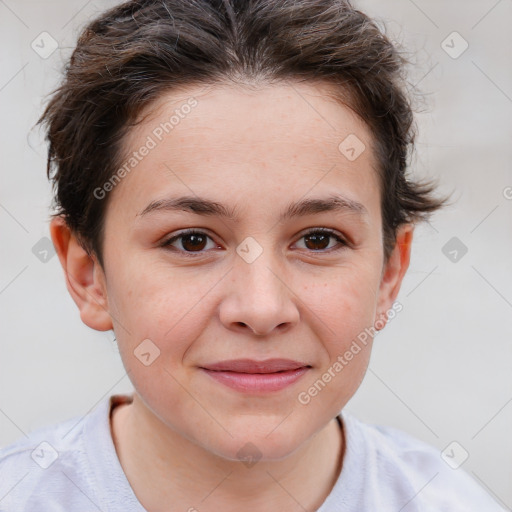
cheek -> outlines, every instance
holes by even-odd
[[[113,321],[120,354],[124,366],[134,387],[155,415],[165,420],[158,412],[170,410],[181,411],[183,407],[183,389],[180,384],[184,379],[182,364],[185,353],[204,328],[204,322],[208,320],[207,300],[198,300],[205,295],[209,287],[208,282],[201,284],[176,272],[172,272],[153,266],[147,270],[148,264],[130,272],[129,267],[112,275],[110,286],[112,313],[116,317]]]
[[[359,387],[366,373],[370,358],[374,333],[372,326],[371,314],[372,308],[368,308],[368,303],[363,300],[358,301],[352,294],[346,301],[341,297],[337,304],[339,308],[333,312],[327,324],[323,322],[319,330],[326,356],[322,361],[321,365],[309,381],[305,381],[297,397],[299,407],[307,406],[309,412],[312,416],[325,414],[327,410],[332,416],[342,409],[355,393]]]
[[[303,400],[299,399],[299,403],[308,404],[310,409],[320,411],[324,408],[334,411],[341,409],[359,387],[365,375],[371,353],[372,342],[374,334],[373,324],[376,307],[376,291],[378,276],[376,271],[369,271],[374,267],[366,266],[366,270],[353,266],[337,273],[337,277],[317,286],[304,289],[305,304],[315,313],[316,320],[311,325],[316,325],[315,334],[322,342],[327,357],[323,359],[321,367],[310,382],[305,383]],[[318,400],[314,397],[321,395],[322,399]]]
[[[109,291],[109,304],[119,336],[120,348],[129,359],[140,343],[147,339],[151,340],[158,348],[166,364],[170,367],[180,362],[191,341],[198,337],[210,315],[208,297],[208,292],[215,283],[215,279],[206,275],[201,279],[195,278],[190,272],[183,269],[173,270],[168,267],[162,268],[159,264],[149,265],[145,262],[138,265],[127,266],[113,274]]]
[[[344,345],[361,331],[373,324],[377,304],[378,276],[375,266],[361,266],[351,265],[333,273],[330,279],[319,285],[313,286],[305,286],[304,291],[304,301],[309,308],[316,313],[320,322],[324,327],[323,339],[327,340],[330,352],[344,349]]]

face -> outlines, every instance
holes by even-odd
[[[131,131],[125,142],[128,157],[137,150],[137,161],[111,192],[105,220],[104,251],[104,282],[107,305],[124,364],[147,414],[159,423],[213,453],[232,460],[248,441],[257,447],[264,459],[279,459],[291,453],[335,417],[357,390],[368,365],[372,341],[370,336],[348,362],[345,355],[360,334],[372,328],[380,312],[391,308],[396,280],[384,276],[379,184],[369,130],[349,109],[329,98],[327,85],[281,84],[252,90],[231,86],[193,88],[161,97],[146,118]],[[272,359],[288,360],[284,362],[258,364]]]

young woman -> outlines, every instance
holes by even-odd
[[[436,449],[396,429],[366,425],[343,410],[365,376],[375,334],[399,308],[395,300],[409,263],[414,224],[442,205],[431,184],[413,182],[406,175],[408,153],[414,141],[413,115],[403,84],[403,62],[394,46],[367,16],[342,0],[144,0],[127,2],[104,13],[83,30],[64,77],[42,117],[49,140],[48,172],[54,183],[57,209],[50,230],[70,292],[86,325],[97,330],[113,330],[135,393],[111,396],[80,421],[72,420],[40,430],[1,451],[0,470],[9,486],[0,504],[1,511],[261,511],[382,512],[502,510],[467,474],[448,467]]]

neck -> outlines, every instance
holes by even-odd
[[[272,509],[292,511],[315,510],[320,507],[331,491],[340,473],[345,443],[338,421],[334,419],[286,458],[278,460],[260,460],[254,466],[248,467],[238,461],[229,460],[210,452],[171,429],[152,414],[135,393],[132,404],[118,406],[113,410],[111,422],[113,440],[123,470],[136,496],[145,509],[152,512],[168,509],[170,502],[173,509],[208,512],[243,509],[248,512]]]

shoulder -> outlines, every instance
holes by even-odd
[[[103,410],[88,415],[73,418],[51,425],[36,429],[26,436],[7,446],[0,449],[0,512],[23,511],[23,512],[61,510],[57,504],[60,502],[69,504],[68,510],[75,510],[77,506],[90,508],[95,494],[88,476],[90,466],[84,438],[84,427],[95,414],[96,418]],[[105,402],[101,409],[105,408]]]
[[[30,469],[34,466],[43,469],[47,469],[57,462],[60,456],[64,455],[68,452],[74,453],[81,448],[77,444],[80,438],[79,433],[81,429],[79,428],[74,429],[79,422],[79,418],[75,418],[69,420],[46,426],[37,429],[33,431],[28,435],[19,439],[11,444],[0,449],[0,467],[2,471],[6,468],[16,467]]]
[[[367,466],[367,474],[374,485],[379,489],[378,493],[404,507],[403,511],[433,510],[437,512],[470,511],[502,512],[506,510],[473,478],[462,468],[467,453],[460,444],[449,444],[448,450],[444,451],[414,437],[399,429],[392,427],[365,423],[344,412],[342,417],[348,433],[347,450],[351,444],[359,453],[363,452]],[[352,452],[353,458],[359,455]]]

